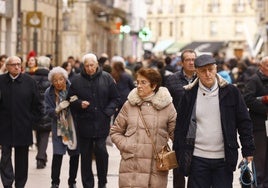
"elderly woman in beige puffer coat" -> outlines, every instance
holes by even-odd
[[[157,152],[159,152],[163,146],[167,144],[169,139],[173,140],[176,118],[177,114],[172,102],[172,98],[165,87],[160,87],[161,83],[161,76],[158,71],[150,68],[142,68],[137,73],[137,87],[130,92],[128,99],[123,106],[114,123],[110,131],[110,135],[113,142],[121,152],[121,159],[119,171],[119,187],[122,188],[130,187],[149,188],[163,188],[167,187],[167,183],[168,171],[157,171],[156,166],[155,154],[150,139],[146,133],[145,128],[139,115],[139,107],[153,139]]]

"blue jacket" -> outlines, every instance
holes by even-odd
[[[221,122],[223,134],[224,142],[225,159],[226,163],[230,170],[234,171],[235,170],[238,158],[238,151],[239,145],[237,141],[237,131],[239,134],[240,142],[242,146],[242,153],[243,157],[252,156],[255,149],[252,130],[252,124],[247,108],[239,90],[233,85],[229,84],[219,76],[217,76],[218,81],[219,85],[219,99]],[[195,141],[195,137],[191,139],[186,137],[189,130],[195,122],[193,120],[193,111],[195,104],[197,95],[199,79],[196,79],[194,82],[186,86],[185,94],[182,100],[181,107],[179,110],[174,135],[174,150],[176,151],[177,159],[179,162],[180,169],[187,177],[189,174],[191,162],[193,154]],[[207,106],[207,110],[213,110],[208,108]]]
[[[107,137],[109,133],[110,127],[110,119],[117,109],[121,101],[121,99],[114,80],[109,73],[105,72],[98,68],[96,73],[91,76],[86,74],[83,68],[80,75],[79,75],[73,80],[69,90],[68,97],[76,95],[79,99],[71,103],[71,109],[75,116],[77,124],[78,132],[79,136],[84,138],[97,137]],[[81,108],[81,103],[85,100],[90,102],[89,108],[84,109]]]

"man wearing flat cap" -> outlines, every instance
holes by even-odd
[[[184,86],[185,92],[178,113],[177,121],[174,136],[174,149],[176,153],[177,159],[180,165],[180,169],[185,176],[188,176],[188,187],[195,188],[206,188],[210,187],[225,188],[232,188],[233,176],[233,172],[236,168],[238,157],[238,149],[239,145],[237,141],[237,132],[239,133],[239,137],[242,148],[242,157],[250,163],[253,159],[253,153],[255,149],[252,131],[252,123],[244,101],[238,89],[234,86],[228,83],[217,74],[217,67],[215,59],[212,56],[204,54],[197,57],[194,62],[196,70],[197,78],[190,84]]]

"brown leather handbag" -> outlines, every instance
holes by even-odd
[[[165,171],[179,167],[176,159],[175,151],[172,151],[169,146],[167,143],[167,145],[162,147],[161,151],[156,155],[159,156],[155,159],[157,160],[156,163],[157,170],[161,171]]]

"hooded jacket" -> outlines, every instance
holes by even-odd
[[[156,170],[155,155],[150,139],[146,132],[139,113],[139,107],[152,137],[158,153],[162,147],[166,145],[169,139],[173,139],[173,134],[176,118],[176,111],[172,102],[172,98],[166,88],[160,87],[156,94],[145,101],[138,96],[136,88],[131,91],[128,97],[128,101],[126,101],[116,119],[115,122],[110,131],[111,139],[120,151],[121,155],[121,159],[119,171],[119,187],[137,187],[152,188],[167,187],[167,179],[168,171],[162,172]]]

